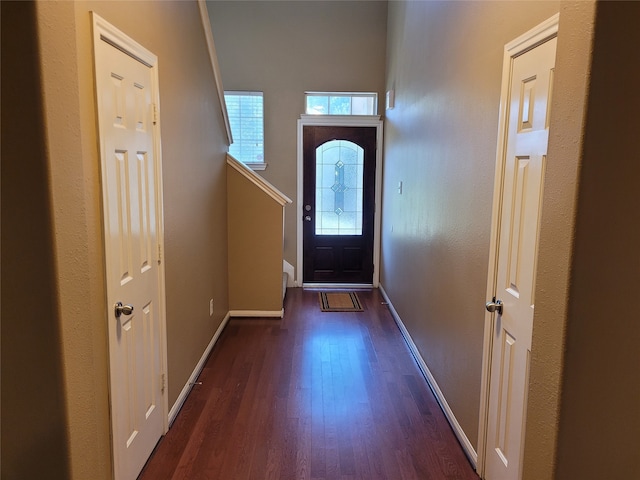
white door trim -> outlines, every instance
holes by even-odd
[[[303,114],[297,122],[297,198],[296,202],[297,254],[297,261],[295,286],[303,286],[303,226],[302,222],[303,214],[302,198],[303,194],[303,126],[337,126],[376,127],[376,158],[375,191],[374,243],[373,256],[374,270],[372,284],[376,289],[379,285],[379,273],[381,214],[382,170],[382,155],[383,123],[379,115],[367,116],[317,115]],[[330,285],[322,285],[327,287]]]
[[[162,162],[161,158],[159,84],[157,62],[157,56],[92,11],[93,40],[94,50],[94,62],[97,61],[96,47],[101,41],[105,41],[126,54],[148,66],[151,71],[151,94],[155,108],[154,122],[152,130],[153,134],[154,157],[156,176],[155,200],[157,216],[157,255],[159,278],[158,292],[159,296],[159,309],[161,356],[161,365],[165,391],[162,404],[163,429],[166,434],[169,426],[168,417],[168,396],[166,322],[166,312],[164,254],[164,226],[162,182]],[[100,153],[101,159],[105,158],[104,144],[100,142]],[[107,258],[111,243],[105,241],[105,259]],[[104,138],[105,134],[99,121],[99,129],[98,134],[100,138]],[[107,319],[112,320],[111,306],[107,300],[108,308]],[[112,463],[114,460],[114,437],[112,431]],[[108,293],[105,289],[105,295],[108,300]],[[105,274],[110,275],[108,267]],[[106,285],[110,284],[107,277]],[[103,170],[102,175],[104,179],[105,172]],[[100,161],[103,167],[105,162]]]
[[[504,50],[497,150],[494,183],[488,277],[487,282],[486,297],[488,301],[494,297],[496,292],[497,262],[497,253],[499,245],[499,221],[502,204],[502,190],[504,170],[504,157],[506,149],[507,130],[509,114],[510,80],[513,60],[520,55],[557,35],[559,19],[559,13],[555,15],[504,46]],[[486,443],[486,435],[489,416],[489,392],[491,357],[494,320],[493,314],[485,311],[480,407],[479,418],[478,449],[478,457],[477,472],[483,479],[485,471]]]

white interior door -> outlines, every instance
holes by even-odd
[[[494,299],[487,306],[488,310],[495,309],[490,369],[487,433],[485,451],[485,478],[492,480],[515,480],[521,478],[521,473],[527,399],[528,377],[535,301],[534,297],[539,221],[548,139],[548,116],[555,61],[556,41],[554,37],[545,42],[510,59],[510,73],[507,103],[508,107],[504,153],[501,160],[502,171],[501,199],[499,212]]]
[[[150,65],[114,46],[98,34],[95,39],[97,97],[100,133],[107,282],[109,350],[110,354],[110,383],[113,447],[115,477],[120,480],[136,478],[165,429],[165,413],[163,365],[163,303],[161,299],[162,268],[159,256],[159,231],[158,204],[160,184],[159,165],[154,145],[154,101],[155,95],[154,72]],[[115,302],[123,303],[122,312],[116,311]]]

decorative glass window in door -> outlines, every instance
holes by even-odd
[[[364,149],[352,142],[343,140],[333,140],[323,144],[316,149],[316,200],[315,231],[316,235],[362,235],[363,201],[363,181]]]

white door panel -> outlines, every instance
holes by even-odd
[[[556,41],[555,37],[512,59],[508,101],[509,111],[506,127],[504,155],[502,160],[503,176],[497,247],[496,298],[502,301],[502,314],[496,313],[493,333],[490,372],[485,477],[490,480],[515,480],[521,477],[522,451],[524,439],[529,367],[533,324],[535,280],[539,222],[548,138],[548,124],[549,104],[555,59]]]
[[[107,282],[109,350],[110,354],[110,383],[115,479],[136,479],[163,432],[166,418],[162,369],[163,336],[162,331],[163,312],[160,297],[162,268],[158,256],[159,234],[158,203],[159,187],[158,160],[154,152],[153,111],[153,73],[151,67],[101,39],[97,38],[95,47],[97,96],[100,133]],[[113,306],[118,302],[133,306],[133,313],[117,315]]]

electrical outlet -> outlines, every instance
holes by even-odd
[[[214,300],[212,299],[210,299],[209,306],[209,312],[210,316],[213,316],[214,310]]]

